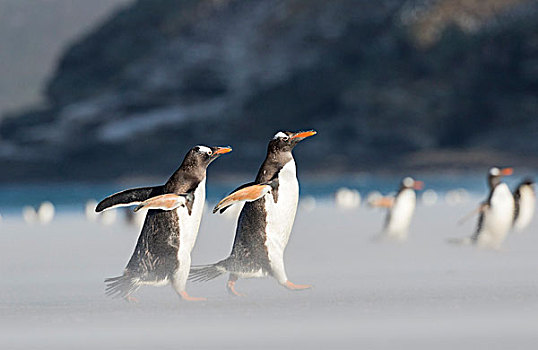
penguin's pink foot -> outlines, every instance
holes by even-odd
[[[235,296],[240,296],[238,297],[246,296],[245,294],[241,293],[238,292],[235,288],[235,282],[237,281],[230,280],[227,282],[227,286],[226,286],[229,293]]]
[[[130,295],[129,295],[125,297],[124,300],[129,303],[133,303],[135,304],[139,303],[139,300],[136,298]]]
[[[182,299],[186,301],[206,301],[207,299],[208,298],[200,297],[193,297],[189,296],[187,292],[185,291],[183,291],[179,293]]]
[[[299,284],[295,284],[288,280],[288,281],[285,282],[284,286],[290,290],[294,290],[296,291],[308,289],[312,288],[312,285]]]

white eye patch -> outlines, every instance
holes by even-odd
[[[284,133],[285,132],[280,131],[274,135],[273,139],[282,138],[286,138],[289,136]]]
[[[489,175],[496,176],[500,175],[500,170],[498,168],[494,167],[492,168],[491,168],[489,172],[491,174]]]
[[[415,182],[413,178],[409,177],[405,177],[407,178],[404,178],[403,183],[405,187],[412,187],[414,183]]]
[[[208,154],[212,153],[211,149],[209,147],[198,145],[200,146],[197,146],[200,152],[206,153]]]

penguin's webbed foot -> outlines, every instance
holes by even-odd
[[[240,297],[247,296],[243,293],[238,292],[235,288],[235,283],[237,282],[233,280],[229,280],[226,286],[227,290],[231,295]]]
[[[288,280],[289,281],[286,281],[284,285],[287,289],[295,291],[310,289],[312,288],[312,285],[300,284],[295,284]]]
[[[189,295],[186,291],[183,291],[178,294],[181,296],[182,300],[189,301],[206,301],[207,299],[208,298],[200,297],[193,297]]]
[[[130,295],[124,297],[124,300],[129,303],[138,304],[139,302],[140,301],[136,298]]]

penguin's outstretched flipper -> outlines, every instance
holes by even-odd
[[[144,201],[137,206],[134,210],[136,212],[142,209],[151,209],[172,210],[182,206],[186,206],[194,201],[194,196],[192,192],[187,194],[181,194],[179,195],[170,193],[152,197]]]
[[[146,200],[153,197],[163,194],[163,186],[157,186],[153,187],[148,187],[131,189],[119,192],[108,197],[101,201],[96,207],[95,211],[98,212],[108,209],[125,206],[137,205]]]
[[[242,186],[223,199],[214,207],[213,212],[214,214],[219,210],[221,214],[229,207],[234,204],[240,202],[251,202],[255,201],[259,199],[272,190],[277,180],[273,180],[273,181],[265,183],[259,184],[249,184]]]
[[[460,225],[464,224],[467,221],[475,215],[478,214],[482,215],[483,212],[489,208],[489,205],[486,203],[488,202],[483,202],[477,208],[470,212],[460,219],[458,220],[457,224]]]
[[[392,207],[394,204],[395,198],[393,197],[379,197],[381,198],[377,198],[368,202],[368,205],[371,207],[377,207],[392,208]]]

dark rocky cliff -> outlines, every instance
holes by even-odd
[[[299,149],[303,170],[332,172],[377,169],[390,170],[489,166],[493,161],[538,168],[538,11],[534,1],[486,0],[499,11],[489,13],[478,7],[479,16],[469,17],[472,8],[465,13],[446,5],[447,1],[291,0],[287,1],[247,0],[141,0],[116,15],[100,28],[74,44],[62,57],[47,89],[49,105],[40,110],[5,118],[0,125],[0,178],[13,181],[32,178],[82,179],[164,174],[176,167],[186,149],[195,144],[231,144],[236,150],[219,167],[223,172],[253,171],[262,159],[267,141],[277,130],[315,128],[320,134]]]

